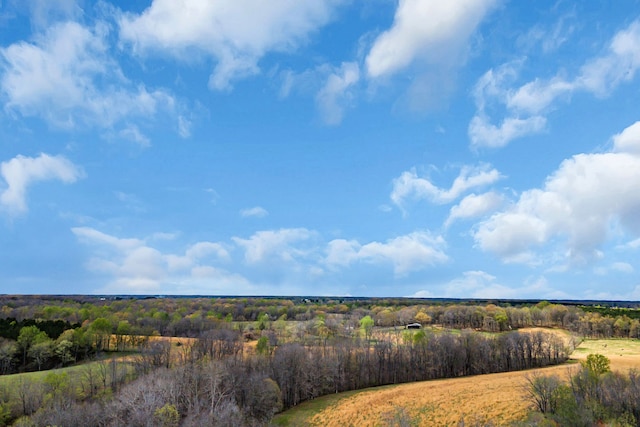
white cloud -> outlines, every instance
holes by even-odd
[[[179,2],[171,0],[155,0],[141,15],[125,14],[119,20],[121,40],[131,45],[134,53],[141,54],[152,52],[166,53],[181,60],[192,61],[194,56],[210,56],[217,62],[210,77],[209,87],[216,90],[230,90],[232,80],[236,80],[259,73],[258,61],[269,52],[290,52],[305,43],[310,34],[329,22],[336,7],[340,2],[336,0],[274,0],[267,2],[257,2],[253,0],[220,0],[213,2],[190,0]]]
[[[583,298],[588,299],[598,300],[602,300],[635,301],[640,300],[640,284],[628,290],[628,292],[621,291],[620,289],[610,289],[604,290],[600,289],[596,290],[585,290]]]
[[[482,270],[471,270],[463,272],[461,277],[458,277],[442,285],[435,286],[430,290],[420,290],[413,294],[417,297],[433,297],[466,298],[519,298],[567,298],[568,294],[551,288],[544,277],[534,278],[527,280],[524,286],[512,287],[499,283],[496,277]]]
[[[479,24],[496,2],[495,0],[464,0],[451,2],[432,0],[401,0],[396,11],[392,27],[378,36],[365,60],[368,74],[372,79],[391,75],[408,67],[415,62],[451,66],[463,61],[467,51],[467,42]]]
[[[354,105],[356,98],[356,90],[361,77],[359,64],[355,62],[344,62],[339,66],[333,66],[327,62],[301,72],[296,72],[290,69],[283,70],[279,74],[281,84],[279,96],[284,99],[294,93],[306,96],[313,96],[323,122],[329,125],[337,125],[342,121],[346,111]]]
[[[334,239],[327,244],[327,254],[325,260],[327,264],[333,267],[346,267],[359,259],[359,252],[361,247],[360,243],[355,240],[338,239]]]
[[[614,138],[616,152],[592,154],[578,154],[564,161],[552,175],[548,177],[542,189],[532,189],[522,193],[518,201],[506,210],[495,214],[487,220],[479,224],[474,236],[480,248],[497,254],[505,260],[529,259],[533,249],[558,240],[564,240],[568,249],[567,257],[574,262],[584,263],[598,257],[598,247],[607,240],[610,228],[619,223],[625,229],[635,234],[640,234],[640,220],[637,215],[640,204],[640,157],[634,152],[619,151],[625,147],[635,149],[632,136],[636,137],[636,123]]]
[[[294,229],[285,229],[261,231],[255,233],[248,239],[244,239],[237,237],[231,238],[237,245],[245,249],[245,260],[252,264],[262,262],[271,258],[275,258],[288,262],[306,256],[310,250],[299,247],[301,243],[308,242],[315,236],[315,232],[302,228],[296,228]]]
[[[623,131],[612,138],[614,146],[614,151],[619,152],[627,152],[636,155],[640,155],[640,121],[637,121],[632,125],[623,130]]]
[[[119,133],[121,137],[125,138],[137,143],[142,147],[149,147],[151,144],[149,138],[142,133],[137,126],[133,125],[129,125],[120,131]]]
[[[626,273],[632,273],[636,270],[635,269],[631,264],[624,262],[616,262],[612,264],[611,268],[616,271]]]
[[[269,214],[267,210],[262,207],[258,206],[255,207],[243,209],[240,212],[240,216],[244,218],[252,217],[261,218],[266,216]]]
[[[640,67],[640,21],[636,20],[626,28],[620,31],[613,37],[605,54],[587,60],[573,79],[567,79],[564,71],[548,79],[537,78],[518,87],[512,85],[524,61],[514,61],[488,71],[478,81],[474,90],[474,94],[477,110],[470,123],[468,131],[472,146],[501,147],[518,138],[545,130],[546,120],[544,114],[550,110],[558,99],[569,99],[572,94],[580,91],[590,93],[600,97],[607,96],[621,84],[633,80],[637,71]],[[506,117],[500,120],[491,120],[489,109],[497,105],[506,107]],[[496,126],[493,121],[502,122]]]
[[[482,187],[492,184],[501,178],[500,174],[496,169],[492,169],[489,165],[484,164],[479,166],[473,167],[466,166],[461,169],[460,174],[456,178],[449,189],[445,189],[437,187],[426,177],[418,177],[415,169],[403,172],[398,178],[393,179],[393,188],[390,197],[394,204],[402,208],[407,200],[417,200],[426,199],[434,203],[441,204],[450,203],[472,188]]]
[[[324,261],[331,267],[346,267],[359,261],[375,264],[392,263],[395,276],[404,276],[411,272],[445,262],[449,259],[443,251],[445,243],[441,236],[434,236],[426,232],[415,232],[410,234],[390,239],[385,243],[377,242],[372,242],[362,245],[354,240],[349,241],[342,239],[332,240],[327,246],[327,255]]]
[[[143,245],[144,243],[142,240],[129,238],[130,239],[117,238],[89,227],[76,227],[71,230],[83,243],[90,244],[96,243],[98,244],[115,247],[117,250],[125,252],[134,249]]]
[[[616,272],[620,273],[631,274],[635,271],[634,267],[630,264],[625,262],[615,262],[610,265],[605,267],[598,267],[594,268],[594,273],[602,276],[606,275],[610,272]]]
[[[79,125],[109,128],[119,123],[125,123],[121,135],[144,145],[149,142],[135,126],[127,126],[126,122],[133,118],[143,118],[154,117],[161,108],[170,112],[175,108],[175,99],[163,90],[148,91],[143,85],[134,85],[125,78],[117,63],[109,56],[107,40],[108,30],[106,24],[98,24],[93,28],[87,28],[75,22],[64,22],[49,27],[45,33],[36,35],[33,42],[18,42],[0,50],[0,89],[5,100],[5,109],[11,113],[19,113],[24,116],[40,116],[55,127],[73,128]]]
[[[191,120],[182,115],[178,115],[178,134],[183,138],[187,138],[191,136],[192,122]]]
[[[640,238],[638,238],[619,246],[618,249],[633,250],[640,248]]]
[[[501,297],[502,298],[515,298],[515,291],[508,288],[495,282],[496,277],[483,271],[469,271],[463,272],[462,277],[454,279],[445,285],[445,295],[452,296],[471,295],[472,297],[489,298]]]
[[[0,194],[0,205],[12,215],[22,214],[27,211],[26,195],[28,187],[36,182],[50,180],[57,180],[67,183],[72,183],[83,176],[83,171],[63,156],[53,156],[43,153],[36,157],[28,157],[19,155],[10,160],[0,163],[0,173],[5,183],[5,187]]]
[[[226,248],[222,245],[218,243],[206,242],[198,242],[186,250],[185,255],[187,259],[194,260],[200,260],[209,257],[213,255],[216,259],[225,260],[229,260],[229,254]]]
[[[543,111],[559,97],[565,94],[570,94],[575,88],[574,84],[559,77],[555,77],[548,81],[544,81],[537,79],[531,82],[525,84],[509,95],[506,101],[507,108],[519,112],[531,114],[537,114]]]
[[[532,28],[524,35],[518,38],[517,44],[520,49],[527,51],[536,45],[540,45],[542,52],[547,53],[555,52],[559,48],[568,41],[570,37],[576,28],[576,17],[573,11],[561,17],[554,23],[547,25],[537,25]]]
[[[197,293],[219,293],[233,289],[239,291],[248,287],[250,283],[240,275],[230,273],[211,264],[228,261],[229,255],[225,247],[219,243],[209,242],[199,242],[188,247],[183,254],[164,253],[150,245],[147,241],[156,239],[156,234],[148,239],[120,238],[110,235],[89,227],[76,227],[71,230],[81,242],[91,248],[93,255],[86,264],[87,270],[106,276],[108,284],[100,291],[114,293],[163,293],[167,291],[190,294]]]
[[[425,290],[420,290],[411,295],[408,295],[407,298],[431,298],[435,297],[433,293],[431,291]]]
[[[500,194],[493,192],[489,192],[479,195],[471,194],[462,199],[459,204],[452,207],[445,223],[446,228],[457,219],[461,219],[476,218],[486,214],[494,210],[502,204],[503,198]]]
[[[322,117],[327,124],[334,125],[338,124],[342,121],[345,109],[349,107],[354,100],[353,86],[359,81],[360,73],[358,64],[354,62],[344,62],[341,66],[329,75],[326,82],[317,94],[316,98]]]
[[[636,20],[627,27],[616,34],[609,45],[609,51],[604,55],[587,62],[582,68],[574,84],[579,88],[594,93],[599,96],[606,96],[613,90],[622,83],[631,81],[640,67],[640,20]]]
[[[164,233],[156,233],[144,238],[120,238],[89,227],[76,227],[71,230],[80,243],[87,246],[91,255],[84,267],[106,281],[103,292],[131,293],[191,293],[219,294],[225,292],[236,294],[264,292],[265,286],[290,294],[300,293],[300,280],[306,280],[310,285],[323,283],[335,289],[336,275],[347,269],[372,268],[392,269],[395,277],[402,277],[449,261],[444,251],[446,244],[442,237],[419,231],[389,239],[384,242],[372,242],[361,244],[354,240],[335,239],[325,245],[317,232],[301,228],[259,231],[247,239],[232,237],[233,244],[214,242],[197,242],[180,251],[160,250],[156,242],[160,240],[165,245]],[[244,250],[244,261],[232,258],[231,252],[239,248]],[[243,274],[235,273],[242,268]]]
[[[499,127],[489,122],[487,117],[483,115],[477,115],[471,121],[469,127],[469,136],[474,146],[483,146],[495,148],[503,147],[514,139],[527,135],[538,132],[544,129],[546,125],[546,118],[539,116],[535,116],[522,119],[515,117],[505,118]]]

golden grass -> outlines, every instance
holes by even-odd
[[[596,353],[601,354],[609,358],[611,362],[611,368],[617,370],[640,369],[640,340],[622,339],[585,339],[572,354],[572,359],[584,360],[589,354]]]
[[[354,427],[378,426],[385,425],[384,418],[395,413],[401,408],[408,414],[414,424],[429,426],[444,426],[455,425],[463,418],[467,423],[478,421],[491,421],[495,426],[508,425],[524,419],[531,408],[531,404],[527,399],[525,393],[526,376],[533,371],[519,371],[460,378],[429,381],[374,388],[346,394],[342,399],[331,395],[331,401],[323,406],[321,399],[314,403],[317,412],[307,411],[306,419],[300,420],[292,413],[295,409],[285,412],[285,418],[297,419],[295,425]],[[570,363],[541,369],[546,374],[554,373],[566,378],[577,361],[584,359],[591,353],[600,353],[610,358],[612,370],[640,369],[640,340],[626,340],[586,340],[581,343],[573,354]],[[570,337],[563,331],[557,332],[566,338]]]

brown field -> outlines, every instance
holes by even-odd
[[[344,398],[337,399],[332,395],[328,405],[323,407],[319,402],[308,402],[318,410],[308,411],[305,420],[296,417],[294,412],[284,418],[280,425],[296,425],[353,427],[386,425],[385,420],[402,411],[411,418],[413,425],[436,426],[456,425],[462,420],[471,424],[477,421],[490,421],[495,425],[507,425],[525,418],[532,406],[525,396],[526,377],[533,371],[520,371],[451,379],[429,381],[368,389],[364,391],[347,393]],[[586,340],[577,347],[568,364],[541,369],[544,373],[556,373],[561,377],[567,377],[577,362],[591,353],[600,353],[610,358],[612,370],[625,370],[640,367],[640,340]],[[307,403],[300,405],[303,414]]]

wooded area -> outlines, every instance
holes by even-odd
[[[526,369],[564,362],[572,349],[572,343],[563,341],[554,333],[517,331],[530,326],[564,328],[583,336],[630,336],[640,333],[639,320],[625,314],[612,318],[574,306],[546,303],[501,306],[491,303],[483,305],[460,301],[416,304],[414,300],[367,300],[259,298],[195,298],[103,299],[88,297],[32,297],[2,296],[2,332],[0,360],[3,373],[34,371],[72,366],[60,371],[51,371],[36,381],[19,374],[11,387],[0,381],[0,421],[17,425],[122,425],[124,419],[128,425],[266,425],[275,413],[321,395],[388,384]],[[403,328],[412,322],[425,327],[414,331]],[[51,325],[65,325],[59,334]]]

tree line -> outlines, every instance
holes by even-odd
[[[367,299],[320,298],[261,298],[257,297],[209,298],[172,298],[114,299],[85,296],[0,296],[0,319],[13,319],[17,322],[64,322],[85,326],[99,319],[106,319],[113,334],[120,328],[124,335],[154,335],[196,337],[204,331],[219,328],[224,324],[254,322],[265,316],[272,320],[283,318],[289,321],[305,322],[320,318],[360,319],[368,315],[374,320],[376,327],[399,327],[415,321],[425,324],[437,324],[447,328],[484,330],[489,332],[508,331],[528,327],[561,327],[588,337],[640,337],[640,311],[636,308],[619,308],[555,304],[544,301],[496,304],[452,301],[435,303],[413,299],[375,298]]]
[[[232,330],[215,330],[180,346],[171,348],[161,341],[147,343],[133,367],[136,379],[124,384],[116,383],[113,387],[105,380],[109,393],[83,400],[71,393],[79,387],[70,385],[41,398],[41,406],[17,425],[113,426],[126,424],[131,426],[174,425],[194,426],[201,425],[266,425],[276,412],[326,394],[387,384],[541,367],[566,360],[569,350],[556,334],[544,332],[524,333],[512,332],[493,336],[466,330],[459,334],[419,332],[388,335],[386,339],[330,339],[319,345],[303,345],[297,342],[269,345],[263,352],[248,352],[244,347],[242,333]]]

